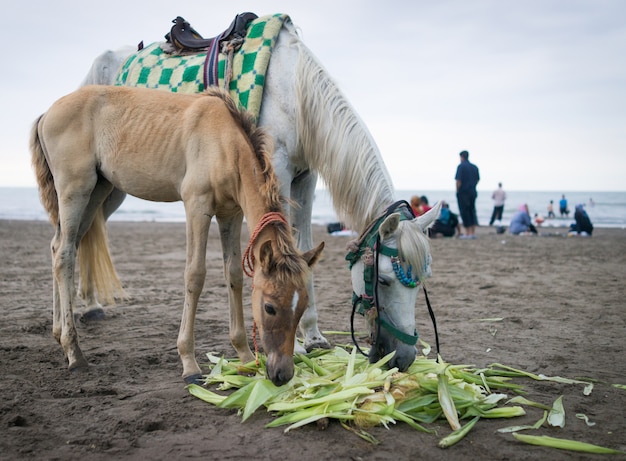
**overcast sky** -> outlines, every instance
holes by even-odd
[[[282,0],[227,1],[153,0],[146,2],[107,0],[98,3],[81,0],[12,0],[3,3],[3,21],[0,37],[4,47],[1,78],[0,145],[0,186],[35,186],[27,147],[31,122],[57,99],[77,88],[96,56],[107,49],[162,40],[175,16],[183,16],[201,34],[210,38],[225,29],[236,14],[249,10],[259,15],[287,12],[301,31],[303,40],[336,80],[375,138],[397,189],[452,190],[459,151],[466,149],[481,171],[480,189],[492,190],[500,180],[508,190],[569,190],[626,191],[626,0],[448,0],[374,1],[320,0],[305,2]]]

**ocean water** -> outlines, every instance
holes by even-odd
[[[527,203],[532,217],[536,213],[543,216],[547,215],[547,207],[550,200],[554,200],[554,210],[558,219],[548,220],[542,226],[567,227],[573,222],[573,211],[576,204],[583,203],[595,227],[626,228],[626,192],[586,192],[576,191],[554,192],[520,191],[507,191],[507,195],[502,224],[507,225],[513,215],[521,204]],[[128,196],[122,205],[111,217],[111,221],[126,221],[185,222],[185,216],[182,202],[166,203],[159,203],[147,201]],[[40,202],[36,188],[0,188],[0,219],[23,220],[48,220],[47,216]],[[316,190],[312,219],[314,223],[323,225],[337,221],[328,192],[323,189]],[[459,213],[454,191],[432,191],[398,190],[395,198],[409,200],[412,195],[427,196],[431,205],[440,200],[448,201],[452,212]],[[493,207],[490,191],[479,191],[477,202],[477,212],[480,225],[488,225]],[[558,203],[563,193],[568,200],[570,212],[569,218],[559,218]]]

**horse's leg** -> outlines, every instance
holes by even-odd
[[[230,317],[230,340],[242,363],[246,363],[255,359],[249,347],[244,320],[242,292],[243,286],[243,272],[241,262],[241,244],[240,240],[243,216],[239,215],[226,218],[218,218],[218,223],[223,253],[224,274],[228,288],[229,309]]]
[[[313,248],[311,223],[312,211],[317,175],[308,171],[293,180],[291,190],[291,199],[300,206],[294,206],[291,214],[292,218],[292,224],[297,228],[297,242],[298,248],[302,251],[307,251]],[[308,352],[315,348],[331,348],[330,344],[319,330],[317,322],[318,317],[315,304],[313,276],[312,273],[308,283],[307,288],[309,296],[309,306],[305,311],[300,321],[300,328],[304,336],[304,346]]]
[[[199,382],[202,376],[201,370],[195,358],[195,348],[194,327],[198,301],[203,288],[206,275],[206,249],[209,229],[212,217],[206,213],[206,202],[194,197],[184,201],[186,216],[186,265],[184,277],[185,283],[185,296],[181,323],[177,343],[178,350],[183,366],[183,377],[186,383]]]
[[[94,319],[101,318],[105,315],[102,306],[96,296],[93,280],[89,273],[90,268],[87,265],[87,273],[80,273],[79,286],[79,294],[84,303],[85,307],[81,315],[83,318]],[[106,221],[114,211],[118,209],[126,197],[126,193],[114,188],[107,196],[102,205],[103,214]]]

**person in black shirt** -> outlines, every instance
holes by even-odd
[[[455,179],[456,181],[456,190],[457,200],[462,222],[466,233],[458,238],[475,239],[475,229],[478,223],[475,204],[477,196],[476,186],[479,181],[479,170],[477,166],[468,161],[469,153],[465,150],[459,153],[460,159],[460,163],[457,168]]]

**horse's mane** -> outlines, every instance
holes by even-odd
[[[263,177],[260,194],[266,199],[267,212],[283,212],[278,179],[275,174],[271,160],[271,153],[273,149],[272,139],[264,129],[256,125],[254,116],[249,112],[238,108],[237,104],[229,94],[217,87],[210,87],[205,91],[206,95],[221,98],[231,115],[240,125],[251,143]],[[277,245],[280,257],[277,261],[278,274],[284,278],[283,282],[291,282],[298,279],[302,273],[306,273],[310,270],[307,265],[299,255],[291,229],[286,223],[277,221],[272,223],[276,233],[276,240],[273,242]]]
[[[412,266],[412,273],[422,282],[431,275],[430,264],[431,261],[429,247],[430,249],[429,241],[416,219],[412,220],[406,220],[400,221],[396,237],[399,255],[402,255],[403,263],[405,270],[408,266]]]
[[[298,38],[299,50],[299,57],[296,72],[297,116],[297,131],[307,163],[320,174],[329,189],[338,218],[358,231],[363,230],[383,209],[394,201],[394,193],[392,181],[376,145],[367,128],[326,71],[302,42]]]

